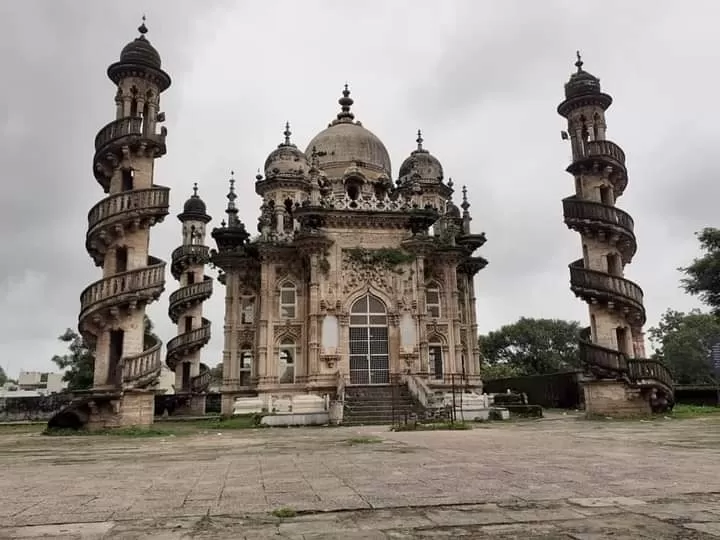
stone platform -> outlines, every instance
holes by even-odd
[[[594,422],[554,416],[540,421],[483,425],[471,431],[451,431],[391,433],[384,427],[344,428],[291,428],[209,432],[197,435],[143,439],[113,437],[46,437],[36,434],[0,432],[0,467],[4,472],[0,503],[0,538],[235,538],[350,539],[467,537],[472,538],[625,539],[720,538],[720,417],[686,420]],[[284,507],[299,515],[282,519],[271,515]]]

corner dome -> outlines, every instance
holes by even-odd
[[[444,177],[444,172],[440,161],[422,146],[423,141],[421,131],[418,129],[418,137],[416,140],[418,146],[402,164],[399,171],[399,178],[401,182],[404,178],[418,174],[417,175],[426,182],[441,183]]]
[[[385,146],[379,138],[360,123],[354,121],[354,114],[349,110],[354,101],[349,97],[350,93],[346,84],[342,97],[338,101],[342,108],[336,119],[325,129],[319,133],[309,142],[305,153],[308,157],[315,151],[319,166],[327,172],[332,171],[341,175],[348,167],[355,165],[362,169],[391,177],[391,163],[389,154]]]
[[[145,35],[148,31],[144,21],[138,29],[141,35],[126,45],[121,51],[120,58],[120,63],[136,64],[156,69],[161,69],[161,58],[158,52],[147,39]]]
[[[206,223],[210,221],[211,217],[207,213],[206,205],[202,199],[198,195],[198,190],[197,183],[195,183],[193,189],[193,194],[184,204],[182,213],[178,217],[182,222],[192,220],[201,221]]]
[[[577,54],[577,60],[575,64],[577,68],[577,72],[572,74],[569,81],[565,85],[565,93],[566,99],[588,95],[601,94],[600,79],[582,69],[583,64],[579,52]]]
[[[270,178],[277,176],[304,176],[309,171],[310,167],[306,155],[293,144],[289,141],[291,133],[289,123],[286,123],[286,128],[284,132],[285,140],[274,150],[268,155],[264,165],[265,177]]]

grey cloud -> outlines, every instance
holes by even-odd
[[[573,66],[575,48],[583,50],[588,70],[599,76],[616,101],[608,114],[609,136],[627,150],[631,182],[619,205],[635,217],[640,249],[627,274],[645,288],[651,324],[666,307],[693,304],[678,288],[676,267],[687,263],[697,249],[692,233],[701,224],[714,224],[717,169],[714,163],[714,103],[718,41],[714,26],[719,11],[714,2],[692,2],[692,8],[673,1],[603,2],[602,7],[573,1],[436,2],[422,1],[365,2],[351,6],[336,2],[200,2],[168,0],[154,2],[28,1],[0,4],[0,51],[12,83],[0,86],[0,161],[3,165],[2,230],[18,231],[15,243],[0,243],[0,362],[19,357],[25,369],[48,369],[57,334],[76,321],[81,290],[101,275],[84,250],[87,211],[104,195],[91,174],[92,138],[112,118],[114,90],[104,71],[134,34],[143,10],[148,9],[149,38],[158,49],[174,84],[162,98],[169,132],[168,154],[157,163],[156,182],[171,187],[171,216],[153,230],[151,253],[166,259],[181,239],[177,215],[195,180],[217,226],[222,218],[229,170],[237,171],[240,216],[254,232],[260,202],[252,187],[256,170],[282,138],[283,122],[291,120],[294,140],[301,148],[335,116],[342,83],[350,82],[357,117],[387,144],[395,171],[413,148],[417,127],[424,130],[427,147],[438,156],[457,186],[468,184],[474,230],[487,232],[488,244],[481,250],[491,263],[478,277],[478,311],[482,333],[526,315],[586,319],[586,307],[569,292],[567,264],[580,255],[579,239],[563,226],[561,199],[572,192],[572,177],[564,172],[570,152],[558,134],[565,126],[555,110]],[[224,288],[218,284],[206,310],[215,325],[212,342],[202,353],[211,365],[221,360]],[[175,334],[166,312],[168,295],[177,285],[168,275],[167,293],[149,312],[165,342]]]

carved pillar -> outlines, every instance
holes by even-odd
[[[315,375],[319,373],[319,348],[320,350],[319,337],[320,305],[319,282],[319,253],[311,253],[309,257],[310,261],[309,298],[307,320],[309,325],[308,332],[308,351],[306,357],[306,363],[304,375],[308,377]]]
[[[400,347],[399,320],[399,315],[395,312],[388,312],[388,332],[389,366],[390,375],[400,373],[403,371],[404,366],[400,365],[402,364],[400,357]]]
[[[224,338],[223,365],[223,386],[234,387],[239,376],[237,372],[237,354],[235,310],[235,304],[236,300],[234,292],[238,276],[233,269],[229,269],[225,275],[225,284],[226,288],[225,305]]]
[[[257,368],[256,375],[260,381],[269,376],[271,367],[268,364],[268,350],[272,350],[272,342],[274,339],[274,332],[272,331],[272,308],[276,299],[272,291],[273,272],[272,265],[265,259],[261,261],[260,294],[258,298],[259,306],[259,315],[257,351],[255,356],[257,357]]]
[[[425,275],[425,256],[421,254],[417,256],[417,271],[416,275],[417,283],[417,313],[418,337],[420,365],[420,372],[426,374],[429,372],[429,355],[427,333],[427,323]]]

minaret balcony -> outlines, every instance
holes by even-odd
[[[168,213],[170,188],[157,186],[149,189],[133,190],[112,195],[102,200],[91,209],[88,215],[88,232],[86,238],[86,248],[97,266],[103,265],[107,246],[126,231],[151,226],[162,221]]]
[[[625,155],[622,149],[616,144],[608,140],[596,140],[590,141],[578,142],[577,154],[574,159],[572,164],[566,170],[574,175],[586,171],[588,167],[593,167],[598,166],[601,170],[609,167],[611,171],[610,180],[614,183],[617,196],[624,191],[627,184],[627,170],[625,164]]]
[[[590,303],[603,303],[613,308],[617,307],[627,314],[627,318],[635,324],[645,324],[646,316],[643,301],[643,290],[635,283],[622,277],[611,275],[601,271],[584,268],[583,260],[581,259],[570,264],[571,288],[575,295]]]
[[[173,251],[171,255],[171,273],[175,279],[180,279],[181,274],[190,266],[195,265],[204,265],[208,263],[210,259],[210,250],[208,246],[197,244],[189,244],[180,246]]]
[[[672,396],[674,389],[674,385],[672,375],[668,368],[661,362],[657,360],[645,359],[627,359],[629,379],[638,387],[657,388],[658,386],[667,394]]]
[[[580,199],[574,196],[563,199],[564,222],[569,228],[585,235],[598,236],[616,240],[617,245],[621,252],[625,263],[629,263],[637,248],[636,238],[634,232],[634,222],[631,216],[625,212],[613,206],[594,201]]]
[[[147,133],[147,123],[144,123],[144,118],[139,116],[133,116],[131,117],[124,117],[110,122],[99,131],[95,139],[95,149],[97,153],[109,146],[119,142],[128,137],[137,138],[143,138],[160,143],[164,145],[165,135],[161,132],[160,134],[152,133]]]
[[[81,328],[87,328],[88,324],[101,327],[118,317],[122,308],[133,308],[157,299],[164,290],[166,262],[153,257],[149,257],[148,266],[120,273],[110,277],[99,280],[87,287],[81,294],[81,310],[79,318]]]
[[[158,339],[154,339],[156,343],[144,351],[135,355],[125,357],[121,359],[122,381],[124,387],[143,387],[147,384],[156,380],[160,373],[162,367],[161,346],[161,341]]]
[[[209,319],[203,318],[201,327],[179,335],[168,341],[167,346],[166,363],[171,370],[175,370],[176,364],[185,357],[191,354],[195,351],[203,347],[209,342],[211,335],[211,325]]]
[[[617,350],[604,347],[588,341],[581,340],[579,343],[579,356],[583,364],[594,376],[602,378],[622,378],[627,372],[627,360],[625,355]]]
[[[171,294],[169,298],[169,308],[168,313],[173,323],[177,323],[180,316],[190,307],[198,303],[206,301],[212,295],[213,285],[213,279],[209,276],[204,276],[204,280],[199,283],[195,283],[181,288]]]
[[[207,392],[210,386],[211,380],[211,373],[209,369],[202,372],[198,375],[191,378],[190,383],[190,388],[192,393],[203,393]]]

